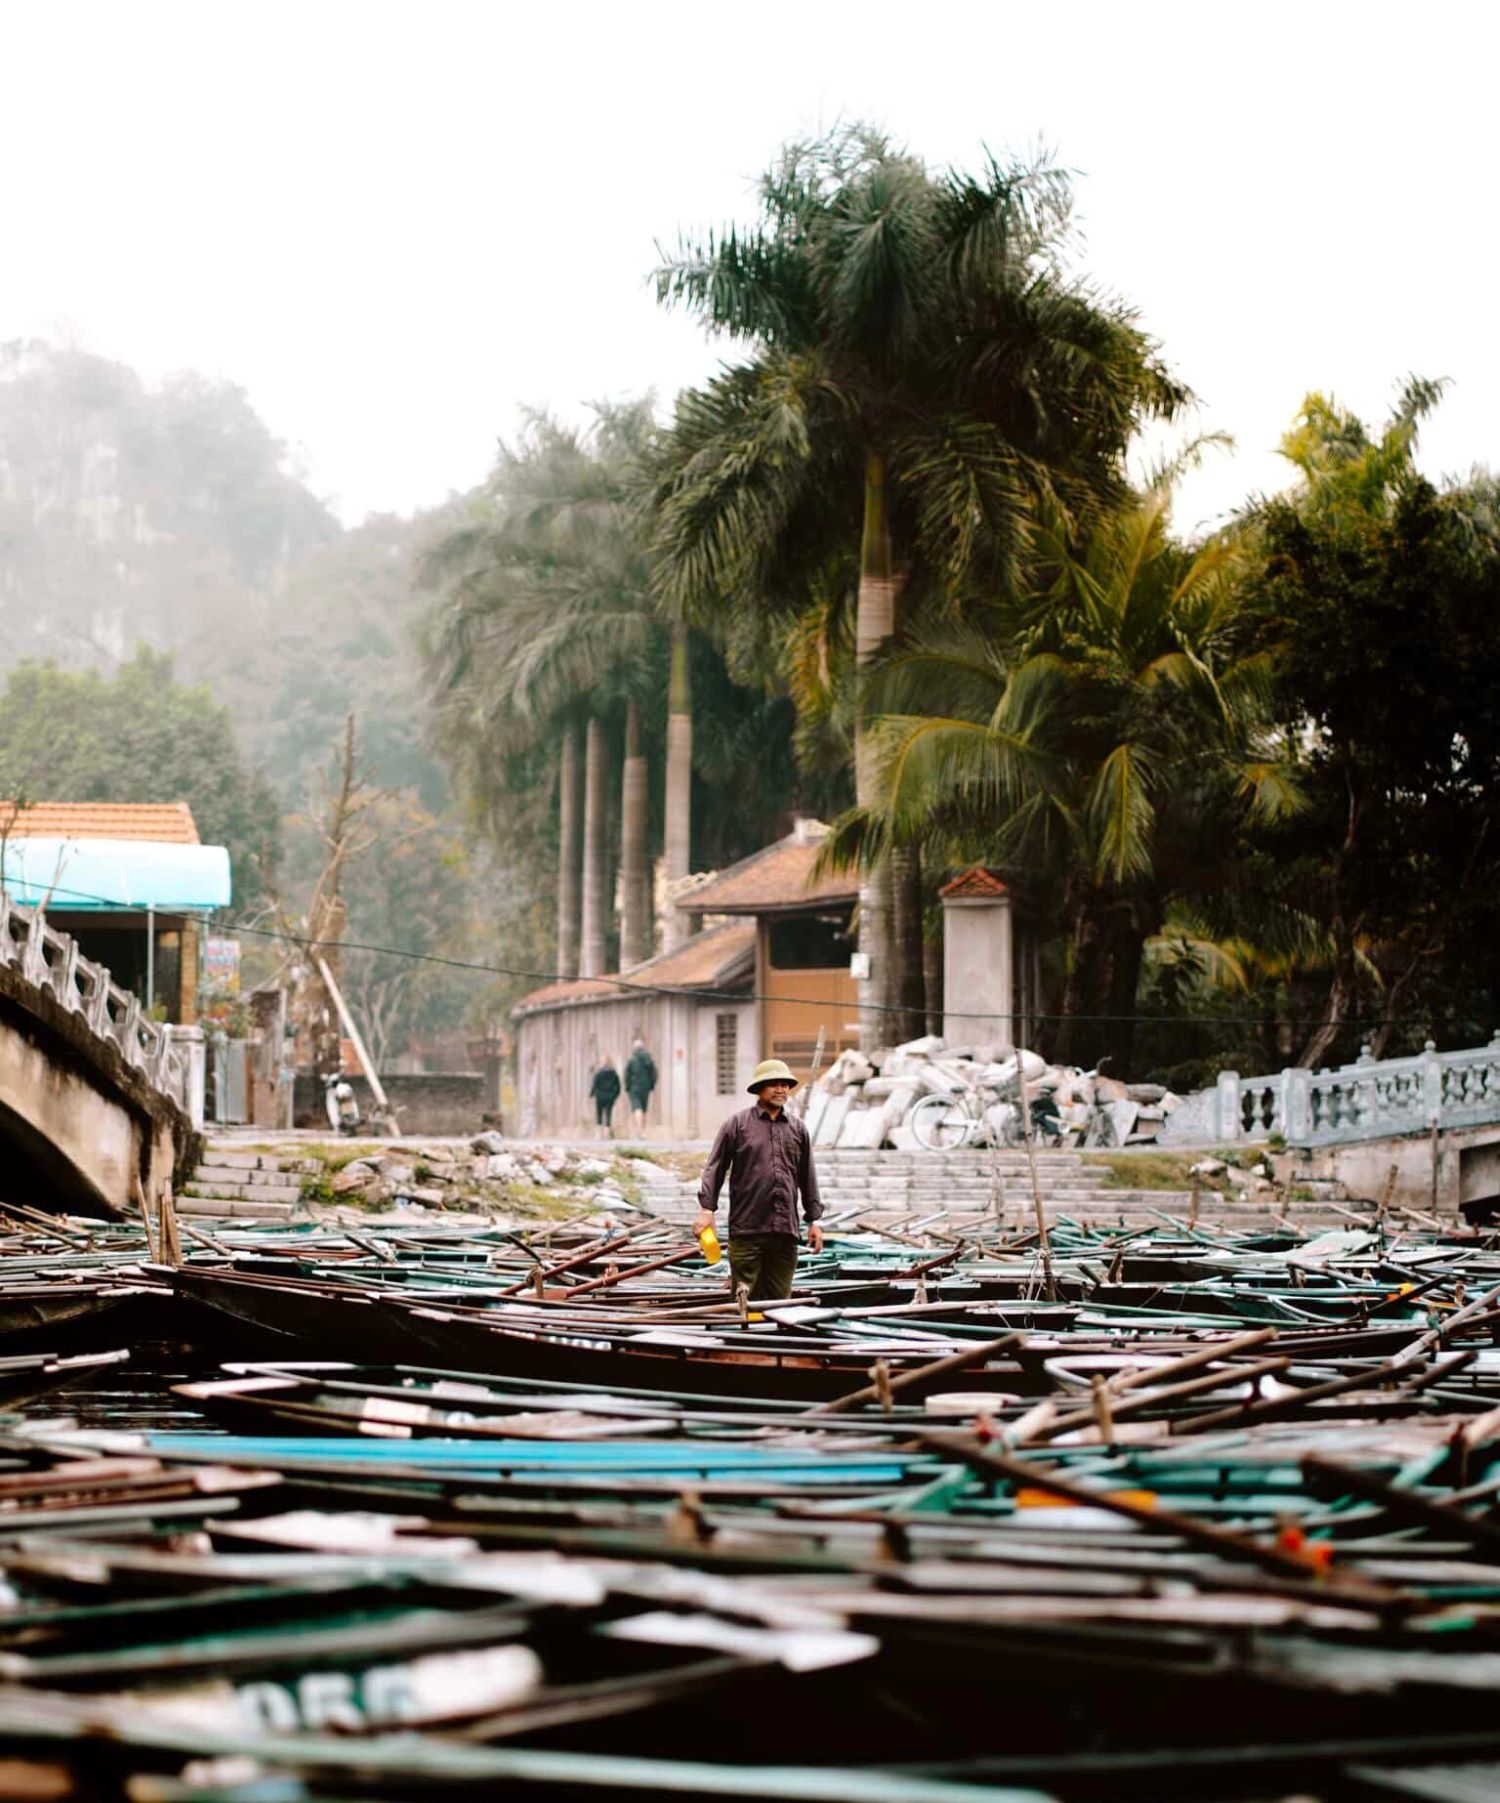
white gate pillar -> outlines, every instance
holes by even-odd
[[[946,884],[939,893],[944,913],[944,1036],[950,1044],[989,1044],[1013,1046],[1015,1030],[1015,969],[1011,896],[1005,884],[993,871],[975,865]]]

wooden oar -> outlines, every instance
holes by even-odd
[[[645,1274],[695,1258],[702,1258],[702,1250],[696,1243],[660,1258],[636,1265],[621,1268],[597,1278],[569,1288],[565,1293],[565,1299],[571,1300],[583,1294],[612,1286],[629,1278]]]
[[[507,1296],[517,1294],[532,1286],[539,1276],[543,1283],[566,1273],[580,1265],[585,1264],[620,1248],[648,1230],[643,1224],[620,1234],[600,1240],[577,1250],[567,1258],[550,1266],[539,1265],[521,1280],[502,1289],[500,1293]]]
[[[1486,1518],[1471,1516],[1450,1502],[1423,1493],[1397,1487],[1369,1473],[1322,1454],[1306,1454],[1300,1461],[1301,1472],[1311,1486],[1326,1496],[1342,1492],[1376,1504],[1397,1521],[1427,1529],[1446,1539],[1456,1538],[1477,1547],[1500,1551],[1500,1526]]]
[[[889,1378],[886,1386],[874,1383],[833,1401],[815,1405],[806,1411],[808,1417],[840,1412],[873,1401],[881,1400],[883,1387],[893,1396],[922,1381],[942,1377],[985,1362],[991,1357],[1022,1344],[1022,1335],[1012,1333],[995,1340],[975,1345],[928,1364]]]

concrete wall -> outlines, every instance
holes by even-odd
[[[462,1136],[480,1131],[488,1111],[485,1078],[481,1073],[382,1074],[382,1083],[396,1116],[400,1133],[441,1137]],[[300,1073],[296,1079],[295,1112],[296,1120],[321,1128],[327,1120],[323,1084],[308,1073]],[[352,1075],[349,1080],[366,1121],[371,1118],[375,1104],[366,1078]],[[503,1123],[508,1130],[515,1131],[513,1123]]]
[[[1381,1200],[1394,1167],[1396,1174],[1391,1200],[1403,1205],[1431,1211],[1434,1201],[1441,1212],[1456,1213],[1460,1203],[1500,1194],[1500,1127],[1500,1123],[1439,1134],[1435,1153],[1430,1133],[1374,1139],[1343,1146],[1290,1150],[1277,1159],[1295,1184],[1299,1177],[1336,1179],[1353,1197]]]
[[[591,1078],[604,1052],[610,1053],[622,1075],[634,1037],[641,1036],[656,1062],[659,1081],[648,1112],[647,1137],[662,1139],[710,1138],[724,1118],[747,1101],[743,1088],[760,1056],[753,1002],[711,1002],[673,995],[641,995],[565,1005],[523,1016],[516,1025],[518,1121],[505,1127],[523,1135],[575,1135],[594,1131],[594,1111],[588,1095]],[[720,1095],[717,1080],[718,1016],[731,1016],[736,1024],[736,1053],[733,1092]],[[628,1098],[622,1096],[613,1116],[617,1136],[629,1134]]]
[[[30,1205],[100,1215],[128,1213],[142,1191],[153,1199],[185,1173],[197,1144],[188,1118],[126,1063],[117,1046],[93,1034],[80,1014],[68,1011],[51,994],[36,989],[13,968],[2,967],[0,981],[0,1196]]]

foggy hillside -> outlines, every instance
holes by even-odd
[[[53,658],[69,666],[109,668],[141,643],[173,652],[218,625],[264,610],[303,555],[340,537],[340,525],[289,469],[287,456],[236,386],[191,374],[175,376],[153,390],[128,367],[91,354],[28,340],[0,347],[0,669],[26,658]]]

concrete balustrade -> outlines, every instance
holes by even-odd
[[[1430,1040],[1420,1055],[1376,1061],[1366,1048],[1353,1064],[1322,1072],[1290,1067],[1275,1075],[1245,1077],[1234,1071],[1220,1072],[1214,1089],[1188,1098],[1169,1117],[1160,1143],[1183,1145],[1252,1141],[1276,1134],[1298,1147],[1330,1146],[1428,1131],[1446,1132],[1500,1122],[1500,1035],[1499,1031],[1486,1046],[1440,1054]]]

